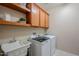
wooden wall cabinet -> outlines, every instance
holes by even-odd
[[[45,12],[44,11],[40,9],[40,16],[39,14],[40,18],[40,25],[41,27],[45,27]]]
[[[43,27],[48,28],[48,21],[49,17],[48,19],[49,15],[47,13],[40,9],[40,27]]]
[[[49,27],[49,15],[47,14],[45,14],[45,27]]]
[[[34,4],[32,4],[31,13],[31,22],[32,26],[39,26],[39,21],[40,17],[39,16],[39,11],[40,11],[39,7]]]
[[[31,18],[31,25],[34,26],[46,28],[48,28],[48,13],[42,8],[40,7],[42,6],[38,6],[40,5],[33,3],[32,5],[30,2],[30,6],[28,5],[31,10],[31,14],[30,12]]]
[[[2,20],[0,20],[0,24],[5,25],[13,25],[17,26],[15,25],[22,26],[30,26],[39,27],[48,28],[48,14],[46,10],[42,7],[39,5],[35,3],[29,3],[25,6],[27,7],[23,7],[18,3],[0,3],[0,5],[1,5],[8,8],[18,11],[18,12],[22,12],[22,13],[26,14],[26,18],[28,19],[26,23],[25,24],[21,23],[8,21]]]

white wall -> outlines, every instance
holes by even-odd
[[[59,6],[53,8],[52,6],[50,11],[49,9],[48,9],[50,13],[50,17],[48,18],[50,18],[49,22],[49,26],[48,33],[49,33],[53,34],[57,36],[57,48],[64,50],[69,52],[74,53],[79,55],[79,4],[67,4],[63,5],[63,4]]]

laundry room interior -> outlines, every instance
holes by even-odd
[[[0,56],[78,56],[79,54],[79,15],[78,17],[79,13],[79,3],[0,3]]]

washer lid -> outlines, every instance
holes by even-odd
[[[56,37],[57,36],[49,35],[45,35],[43,36],[47,37],[51,39]]]
[[[49,39],[48,37],[40,36],[32,39],[35,40],[39,42],[43,42]]]

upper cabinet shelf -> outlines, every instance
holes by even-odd
[[[0,5],[4,6],[17,11],[21,12],[26,14],[26,13],[30,12],[30,9],[26,8],[27,7],[22,7],[21,5],[14,3],[0,3]]]
[[[31,26],[30,24],[26,24],[22,23],[14,22],[3,20],[0,19],[0,25],[10,25],[21,26],[28,26],[26,27]]]

